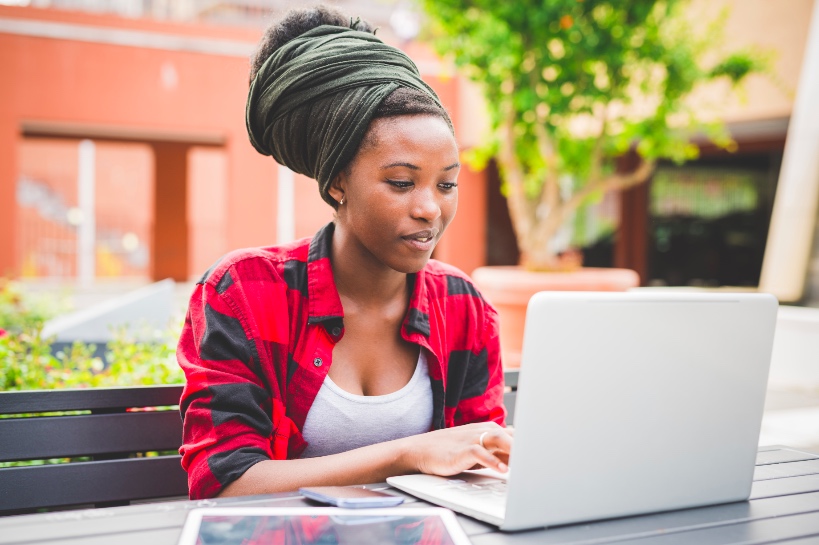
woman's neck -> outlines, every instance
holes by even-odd
[[[407,298],[407,274],[394,270],[376,259],[370,252],[357,241],[346,235],[343,229],[336,226],[333,236],[331,254],[333,274],[337,289],[342,297],[353,300],[360,304],[366,305],[373,304],[382,305],[387,302]]]

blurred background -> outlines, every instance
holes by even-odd
[[[90,282],[106,279],[193,279],[230,248],[274,243],[311,234],[332,216],[310,183],[292,179],[250,147],[242,124],[249,56],[265,25],[299,3],[275,0],[0,0],[0,35],[4,81],[0,106],[0,198],[2,203],[0,269],[5,276]],[[773,53],[770,74],[753,76],[731,100],[720,104],[719,114],[738,145],[730,151],[703,144],[699,158],[680,165],[660,164],[649,184],[607,198],[584,212],[574,243],[583,249],[587,265],[628,267],[639,272],[643,286],[758,286],[783,154],[808,36],[813,0],[692,2],[691,14],[716,14],[726,6],[725,41],[735,48],[754,46]],[[423,41],[424,15],[411,1],[345,0],[330,4],[375,23],[383,39],[407,50],[453,115],[462,149],[477,145],[487,130],[481,94]],[[483,170],[465,173],[459,215],[437,255],[469,272],[481,265],[517,264],[517,248],[496,168],[492,162]],[[819,267],[811,261],[803,303],[819,305]]]
[[[266,25],[303,2],[279,0],[0,0],[0,277],[12,279],[27,292],[68,297],[75,311],[90,308],[125,292],[169,277],[177,282],[173,290],[176,312],[183,308],[192,283],[217,259],[232,248],[279,243],[310,235],[332,218],[332,210],[319,198],[315,183],[254,152],[243,125],[250,56]],[[818,146],[809,154],[786,153],[786,147],[806,135],[808,145],[819,142],[819,110],[797,107],[802,89],[817,89],[819,63],[807,64],[816,17],[814,0],[694,0],[686,8],[692,21],[724,16],[724,41],[732,48],[762,50],[770,61],[767,74],[752,74],[738,92],[723,100],[717,88],[697,94],[690,103],[722,121],[735,144],[726,149],[701,141],[699,156],[682,164],[661,160],[647,184],[607,194],[579,211],[563,238],[582,252],[585,266],[630,268],[638,272],[641,287],[764,289],[800,309],[790,317],[800,342],[819,343],[819,317],[800,311],[819,306],[819,245],[816,196],[819,185]],[[326,3],[379,26],[378,37],[406,51],[452,114],[460,147],[465,152],[483,143],[490,129],[486,105],[478,87],[431,47],[423,8],[406,0],[339,0]],[[462,170],[458,215],[434,255],[469,272],[484,265],[516,265],[520,256],[495,160]],[[769,400],[766,441],[819,448],[819,357],[795,347],[800,367],[784,369]],[[787,194],[780,187],[787,162],[804,175]],[[791,242],[805,248],[807,259],[792,259],[777,250]],[[804,130],[793,132],[797,119]]]

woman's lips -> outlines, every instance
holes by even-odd
[[[408,243],[410,247],[418,251],[424,252],[429,251],[434,247],[434,243],[437,234],[437,230],[424,230],[408,235],[401,237]]]

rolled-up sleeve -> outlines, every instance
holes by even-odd
[[[476,422],[492,421],[505,426],[506,410],[503,404],[504,386],[504,379],[499,340],[499,326],[497,312],[487,303],[484,309],[484,322],[479,335],[475,337],[478,344],[466,353],[462,370],[463,380],[455,413],[455,425],[459,425]],[[450,367],[450,373],[457,370]]]
[[[242,286],[236,286],[227,270],[217,283],[215,279],[197,284],[190,301],[189,308],[177,351],[177,360],[187,376],[179,408],[183,419],[183,443],[180,449],[183,467],[188,473],[190,498],[196,499],[213,497],[256,463],[270,459],[287,458],[287,438],[297,429],[286,417],[275,372],[265,372],[264,368],[271,368],[270,355],[256,333],[255,321],[248,321],[242,311],[242,303],[229,290],[234,289],[241,295]]]

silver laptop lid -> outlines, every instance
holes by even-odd
[[[532,297],[527,312],[515,421],[516,437],[512,454],[506,515],[502,528],[509,530],[621,516],[747,499],[750,493],[767,380],[778,302],[768,294],[681,293],[644,291],[623,293],[543,292]]]

